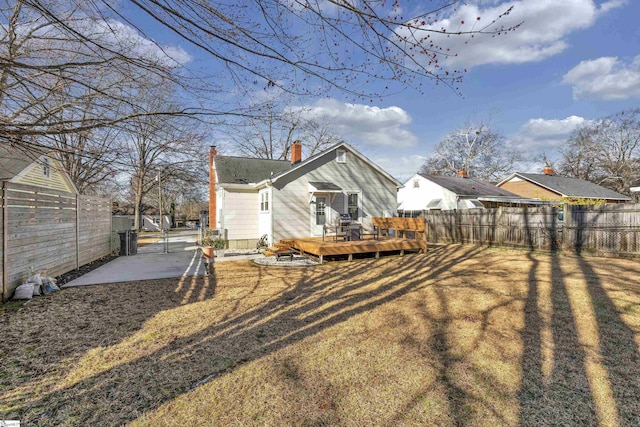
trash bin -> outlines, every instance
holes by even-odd
[[[127,230],[119,232],[120,240],[120,248],[119,255],[124,256],[137,254],[137,238],[138,236],[136,231]]]
[[[138,232],[136,231],[130,231],[129,234],[129,255],[136,255],[137,253],[137,248]]]

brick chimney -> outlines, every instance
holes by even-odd
[[[215,169],[214,160],[217,154],[216,147],[211,145],[209,156],[209,228],[216,228],[217,225],[216,220],[216,173]]]
[[[544,175],[554,175],[554,172],[552,167],[548,166],[546,166],[543,171]]]
[[[458,177],[467,178],[468,178],[468,173],[466,169],[467,168],[461,168],[458,173]]]
[[[291,147],[291,164],[294,165],[301,162],[302,158],[302,145],[301,141],[298,140],[294,142],[293,143]]]

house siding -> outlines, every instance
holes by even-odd
[[[532,198],[538,198],[543,200],[556,201],[561,201],[562,195],[530,182],[518,179],[518,180],[513,179],[501,184],[499,187],[523,197]]]
[[[457,208],[457,201],[456,194],[429,180],[417,174],[405,183],[405,187],[398,190],[398,204],[402,203],[402,207],[404,211],[425,210],[431,200],[441,199],[441,210],[451,210]],[[418,188],[413,187],[413,181],[418,180],[419,184]]]
[[[266,234],[269,239],[269,243],[272,244],[272,214],[273,210],[271,193],[270,189],[264,189],[260,191],[258,197],[258,203],[260,203],[262,193],[267,193],[269,207],[267,212],[262,212],[259,207],[258,220],[258,230],[259,238]]]
[[[343,193],[328,193],[329,198],[333,199],[327,217],[327,222],[333,221],[341,213],[346,213],[345,194],[349,191],[359,192],[361,198],[362,208],[360,215],[363,225],[371,228],[371,218],[394,214],[397,206],[397,194],[396,185],[347,149],[347,163],[336,163],[336,151],[332,150],[300,168],[284,176],[274,183],[274,189],[272,197],[274,213],[273,236],[275,241],[286,238],[306,237],[311,234],[311,208],[309,186],[310,181],[331,182],[343,189]]]
[[[258,200],[258,192],[254,190],[241,191],[237,190],[229,191],[223,190],[222,206],[220,212],[219,222],[221,227],[227,230],[227,238],[229,241],[238,240],[252,240],[257,241],[259,237],[258,216],[259,207]]]
[[[43,166],[40,161],[36,161],[23,170],[20,174],[17,175],[10,181],[15,183],[34,186],[61,191],[71,193],[75,193],[75,190],[66,177],[64,173],[60,171],[61,165],[54,159],[50,158],[50,176],[48,177],[43,174]]]

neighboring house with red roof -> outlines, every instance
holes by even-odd
[[[211,227],[225,230],[231,248],[254,247],[260,236],[267,235],[270,243],[286,238],[297,238],[323,235],[323,225],[337,222],[341,214],[348,214],[352,220],[360,222],[365,228],[371,228],[371,217],[391,216],[395,213],[397,190],[402,184],[347,143],[340,143],[303,161],[301,146],[297,141],[292,148],[292,160],[273,160],[219,155],[212,149],[212,174],[215,178],[215,223]]]
[[[467,177],[463,171],[457,176],[445,176],[425,174],[417,174],[410,178],[398,192],[398,213],[402,216],[419,216],[424,210],[445,210],[483,208],[493,208],[503,206],[532,206],[549,204],[538,199],[526,198],[500,188],[489,182]]]
[[[556,202],[560,202],[570,199],[584,199],[603,200],[607,203],[624,203],[630,201],[630,197],[582,179],[565,177],[555,175],[550,168],[545,168],[545,173],[541,174],[525,173],[516,172],[497,184],[501,188],[507,190],[524,197],[534,197]]]

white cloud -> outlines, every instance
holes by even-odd
[[[357,143],[379,146],[409,147],[416,145],[417,137],[406,128],[411,122],[411,117],[406,111],[399,107],[394,106],[385,108],[360,104],[343,103],[333,99],[323,99],[310,106],[297,107],[303,117],[321,123],[329,125],[335,133]]]
[[[192,59],[188,53],[180,47],[174,46],[162,46],[152,40],[143,37],[133,28],[121,22],[113,20],[81,20],[76,23],[85,34],[89,33],[88,37],[96,39],[101,43],[107,44],[112,50],[121,51],[128,55],[138,56],[171,67],[184,66]]]
[[[536,154],[554,151],[564,144],[574,129],[581,125],[590,123],[590,121],[578,116],[573,115],[563,119],[549,119],[537,118],[528,120],[511,139],[513,147],[525,151],[527,155]]]
[[[640,54],[629,65],[615,57],[602,57],[594,60],[582,61],[563,76],[563,83],[572,85],[574,99],[583,98],[595,98],[608,100],[615,99],[623,99],[633,97],[640,97]]]
[[[439,31],[444,29],[449,35],[431,33],[425,45],[432,43],[443,48],[443,52],[455,52],[457,56],[443,59],[442,63],[449,68],[460,68],[492,63],[523,63],[542,60],[559,53],[566,49],[568,45],[565,39],[571,32],[591,26],[599,15],[613,8],[622,6],[626,1],[615,0],[604,3],[598,7],[593,0],[518,0],[485,7],[486,0],[475,4],[463,4],[451,16],[433,23],[428,23],[420,28]],[[477,34],[472,38],[467,35],[459,35],[455,33],[481,29],[489,25],[491,21],[509,9],[512,8],[509,14],[502,17],[487,29],[508,28],[523,23],[515,31],[503,32],[499,35]],[[403,30],[401,35],[407,35],[407,31]]]

